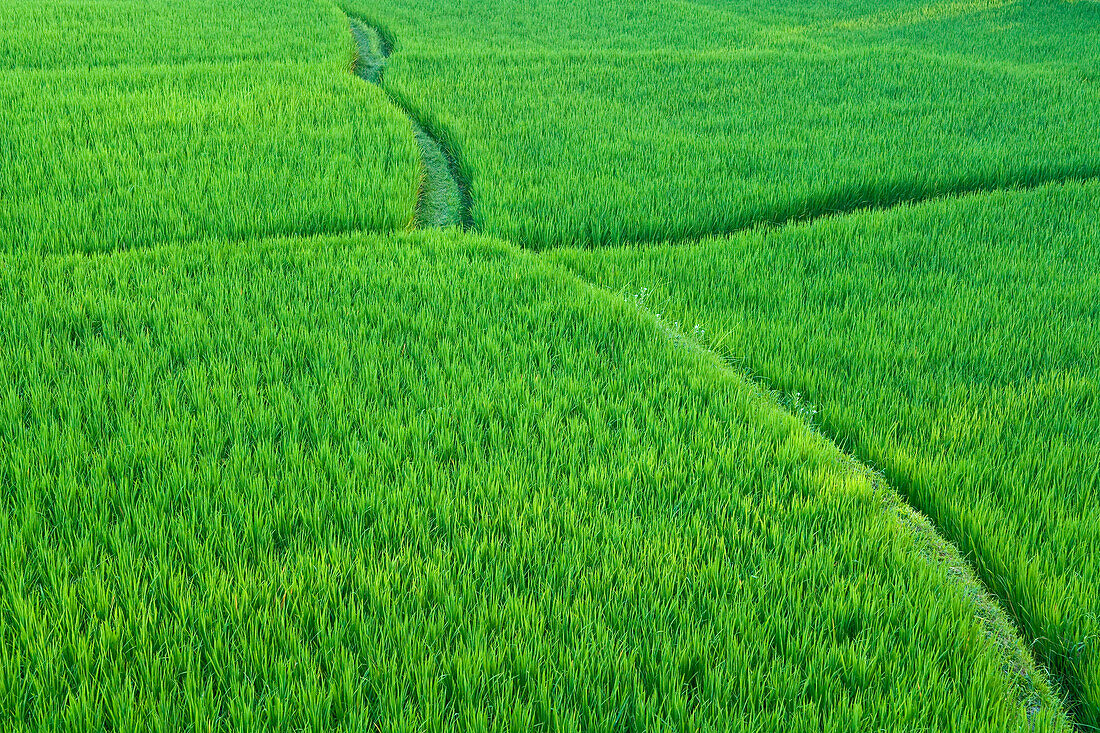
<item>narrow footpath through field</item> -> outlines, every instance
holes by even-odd
[[[470,203],[468,187],[463,183],[457,163],[453,156],[441,142],[401,104],[390,95],[391,101],[404,111],[410,122],[415,139],[421,151],[421,180],[416,209],[415,224],[416,228],[441,228],[457,226],[467,230],[470,226]],[[367,82],[381,86],[386,62],[392,51],[392,43],[374,27],[352,18],[350,27],[357,46],[356,73]]]

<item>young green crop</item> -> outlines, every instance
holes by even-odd
[[[298,0],[276,9],[269,3],[225,3],[195,0],[135,4],[121,0],[37,4],[0,0],[0,69],[0,116],[0,201],[0,251],[53,253],[102,251],[213,237],[243,238],[356,230],[393,230],[411,227],[421,172],[420,156],[408,118],[380,91],[352,76],[354,48],[346,17],[327,1]]]
[[[279,63],[311,62],[341,66],[349,51],[344,15],[326,0],[291,0],[275,3],[264,0],[149,0],[49,0],[0,0],[0,68],[32,68],[51,69],[102,66],[185,64],[249,60]]]
[[[0,252],[89,252],[216,236],[244,238],[264,234],[302,234],[358,229],[400,230],[412,221],[420,170],[419,154],[407,119],[381,92],[344,71],[333,71],[322,65],[233,64],[178,67],[100,69],[57,72],[0,72],[0,153],[5,161],[0,183]]]
[[[1049,691],[988,637],[953,565],[930,562],[869,475],[709,354],[666,333],[644,310],[590,288],[530,254],[486,240],[424,235],[169,246],[93,257],[0,257],[0,448],[0,725],[8,729],[339,730],[574,730],[993,731],[1068,730]]]
[[[636,293],[645,287],[648,301],[668,319],[703,327],[709,344],[774,387],[817,406],[819,424],[857,455],[877,467],[971,556],[989,587],[1011,607],[1039,656],[1062,679],[1081,705],[1077,718],[1084,725],[1100,726],[1100,447],[1100,222],[1100,183],[961,198],[689,245],[553,254],[600,286]]]
[[[932,54],[967,58],[977,63],[1007,63],[1014,66],[1057,68],[1077,74],[1082,82],[1096,84],[1096,66],[1100,61],[1100,3],[1090,0],[936,0],[931,2],[880,5],[876,2],[857,17],[838,18],[789,28],[786,33],[798,33],[831,44],[883,45],[889,47],[903,47]]]
[[[410,123],[383,93],[353,78],[350,21],[329,2],[0,1],[0,592],[0,729],[510,730],[1069,731],[1058,697],[960,557],[876,477],[791,414],[814,415],[798,397],[775,402],[665,319],[581,283],[557,264],[493,240],[439,234],[257,240],[255,236],[409,227],[422,168]],[[398,39],[387,88],[457,154],[475,189],[477,224],[529,244],[600,243],[712,232],[756,222],[976,188],[1091,174],[1098,105],[1092,4],[971,2],[781,2],[750,8],[714,2],[349,0],[347,9]],[[1075,245],[1078,265],[1096,234],[1082,219],[1042,220],[1043,206],[1094,205],[1093,189],[1070,189],[1071,201],[1050,194],[1007,225],[996,208],[974,208],[936,229],[936,215],[873,219],[874,226],[927,228],[914,259],[963,236],[972,276],[994,223],[1002,236],[994,282],[1021,289],[1026,304],[970,302],[956,280],[927,273],[901,313],[982,333],[991,322],[1015,355],[1014,312],[1043,325],[1023,362],[944,337],[911,341],[959,359],[946,411],[924,404],[927,359],[874,385],[887,404],[844,436],[896,475],[977,558],[1032,633],[1051,631],[1038,647],[1089,707],[1095,655],[1086,584],[1094,581],[1093,481],[1081,480],[1080,511],[1065,492],[1012,498],[1024,485],[1092,467],[1095,422],[1074,422],[1096,403],[1096,372],[1066,366],[1090,358],[1093,281],[1047,256],[1049,241]],[[939,431],[948,453],[875,453],[885,416],[902,404],[909,430]],[[896,346],[870,330],[871,356],[819,339],[826,383]],[[564,258],[596,279],[657,270],[670,251],[655,249],[650,260]],[[918,467],[939,484],[964,474],[953,494],[924,491],[900,468]],[[1006,501],[982,504],[987,477],[1009,476]],[[1020,571],[1028,551],[1040,553],[1044,577]],[[1011,529],[1024,539],[999,554],[989,549]],[[852,283],[822,276],[825,300]],[[992,517],[1009,529],[983,535],[979,522]],[[840,224],[828,235],[847,245],[853,235]],[[785,344],[783,328],[753,344]]]
[[[525,57],[550,53],[646,53],[655,51],[720,52],[763,50],[829,51],[886,48],[905,53],[920,52],[930,59],[947,57],[990,66],[1058,68],[1090,66],[1100,58],[1100,3],[1090,0],[866,0],[819,2],[780,0],[775,2],[733,3],[722,0],[699,0],[688,4],[677,0],[643,0],[627,4],[610,0],[421,0],[417,2],[381,2],[377,0],[341,0],[340,7],[386,28],[398,39],[401,51],[421,55],[463,51],[505,53],[521,63]]]
[[[922,23],[902,24],[914,40],[902,42],[902,30],[860,19],[873,10],[860,5],[828,22],[792,12],[677,11],[665,3],[620,4],[619,12],[598,3],[592,12],[569,13],[563,2],[526,3],[494,21],[483,17],[499,10],[497,3],[430,4],[356,0],[347,7],[390,31],[398,45],[385,80],[388,89],[434,129],[445,130],[472,188],[474,226],[532,247],[606,244],[688,238],[874,204],[885,205],[960,191],[1018,185],[1100,173],[1094,145],[1100,134],[1100,91],[1086,51],[1100,32],[1088,22],[1097,14],[1087,2],[1066,10],[1047,28],[1050,12],[1015,5],[1015,25],[1031,20],[1030,33],[1063,50],[1036,63],[1016,63],[1011,54],[986,56],[945,45],[937,55],[918,43]],[[950,16],[959,34],[973,26],[973,17]],[[914,3],[878,8],[888,18]],[[635,15],[625,30],[616,23],[625,11]],[[836,25],[846,19],[853,27],[843,33]],[[924,25],[946,22],[935,14]]]
[[[791,0],[784,2],[756,3],[749,7],[734,7],[731,3],[709,0],[687,4],[676,0],[643,0],[626,4],[615,0],[536,0],[424,0],[420,2],[381,2],[377,0],[341,0],[340,5],[349,13],[383,25],[397,37],[401,51],[420,54],[467,50],[504,52],[522,57],[554,51],[588,53],[595,51],[646,52],[657,50],[722,50],[769,45],[785,42],[804,46],[809,28],[858,19],[867,13],[899,10],[913,6],[909,0],[877,0],[872,3],[810,3]]]

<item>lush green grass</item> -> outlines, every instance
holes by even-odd
[[[6,162],[0,197],[14,203],[0,211],[3,249],[45,251],[95,250],[146,245],[157,241],[213,235],[243,236],[275,232],[310,232],[352,228],[399,228],[411,220],[419,160],[406,120],[379,92],[344,74],[309,66],[278,69],[236,66],[218,69],[206,67],[138,71],[120,70],[32,74],[12,73],[0,79],[7,104],[0,113]]]
[[[97,251],[211,236],[246,237],[259,234],[324,232],[352,229],[399,229],[411,223],[419,179],[419,155],[407,118],[387,101],[383,93],[348,74],[318,65],[235,65],[41,72],[0,73],[0,152],[5,162],[0,184],[0,250],[47,252]]]
[[[245,238],[277,234],[305,234],[355,230],[393,230],[411,227],[420,179],[420,155],[409,120],[377,89],[352,76],[353,43],[344,15],[327,3],[296,0],[279,9],[268,3],[231,4],[193,0],[147,4],[114,1],[89,3],[31,4],[0,2],[0,16],[20,31],[5,32],[0,19],[1,56],[16,64],[36,64],[20,55],[42,54],[41,66],[56,65],[57,69],[18,68],[0,72],[0,154],[4,162],[0,185],[0,252],[92,252],[211,237]],[[55,50],[54,39],[72,39],[71,45]]]
[[[376,0],[342,0],[340,6],[388,28],[397,38],[401,50],[419,55],[463,50],[512,54],[521,62],[524,57],[555,52],[591,53],[595,51],[644,53],[656,51],[725,52],[756,49],[837,51],[873,48],[922,53],[926,58],[945,57],[993,66],[1006,65],[1093,72],[1100,53],[1100,3],[1090,0],[839,0],[821,3],[796,0],[733,2],[729,0],[654,0],[625,4],[609,0],[536,0],[427,0],[395,3]]]
[[[321,0],[119,0],[0,0],[0,68],[62,68],[98,66],[169,64],[246,60],[279,62],[338,62],[349,53],[343,14],[330,3]]]
[[[705,329],[707,343],[769,384],[820,410],[816,417],[828,432],[885,473],[923,511],[970,554],[989,586],[1009,604],[1039,654],[1081,702],[1080,722],[1100,726],[1100,465],[1100,222],[1100,183],[972,197],[681,246],[562,253],[554,257],[602,286],[637,295],[645,287],[647,303],[666,320]]]
[[[0,261],[0,371],[0,708],[3,727],[32,729],[529,730],[540,723],[554,730],[1032,730],[1065,729],[1040,678],[1025,679],[987,634],[953,561],[932,561],[866,473],[712,356],[667,333],[649,314],[621,299],[587,288],[551,264],[491,241],[424,236],[187,245],[85,258],[5,256]]]
[[[353,77],[349,19],[325,0],[62,0],[46,3],[0,0],[0,706],[0,730],[422,730],[1067,731],[1064,709],[1014,629],[955,552],[881,480],[805,423],[813,420],[891,477],[957,539],[1082,705],[1081,722],[1097,723],[1098,432],[1097,293],[1097,186],[1073,186],[925,206],[691,246],[534,255],[518,245],[597,244],[699,235],[860,205],[1094,173],[1100,121],[1095,3],[973,1],[808,3],[347,0],[347,9],[398,41],[384,78],[388,90],[456,154],[473,189],[475,225],[515,240],[410,233],[422,164],[410,120],[378,90]],[[777,400],[703,346],[710,345],[786,391]],[[629,296],[643,286],[663,315],[578,280],[569,270]]]
[[[677,0],[648,0],[626,4],[612,0],[538,0],[532,3],[521,0],[431,0],[387,3],[376,0],[342,0],[341,7],[383,25],[396,35],[401,52],[432,53],[448,50],[474,49],[536,54],[549,51],[569,51],[590,53],[596,50],[627,52],[662,49],[713,50],[781,44],[806,45],[807,31],[858,19],[869,13],[912,8],[911,0],[882,0],[873,3],[859,2],[806,3],[801,1],[732,3],[724,0],[684,3]]]
[[[929,53],[968,58],[978,62],[1002,62],[1050,68],[1061,67],[1078,74],[1078,79],[1094,86],[1099,81],[1096,64],[1100,61],[1100,4],[1093,0],[940,0],[932,2],[897,4],[875,4],[860,16],[795,26],[785,31],[834,43],[881,44],[890,47],[904,46]]]
[[[437,3],[348,0],[349,9],[381,25],[396,38],[397,47],[385,85],[434,128],[445,131],[472,186],[474,223],[481,229],[535,247],[565,244],[589,245],[688,237],[731,231],[759,221],[780,220],[872,203],[885,204],[943,193],[1098,172],[1094,145],[1100,134],[1100,84],[1068,61],[1096,39],[1094,4],[1060,5],[1056,18],[1043,3],[1011,5],[1016,23],[1044,41],[1035,47],[1062,49],[1039,63],[1014,63],[1014,55],[978,52],[994,32],[982,33],[972,14],[931,14],[929,20],[892,26],[863,17],[874,9],[887,18],[924,7],[917,3],[849,7],[828,16],[782,7],[734,10],[715,3],[714,12],[655,2],[571,13],[564,2],[517,3],[504,13],[496,2]],[[919,41],[930,27],[946,37],[951,29],[977,46],[944,47],[942,57]],[[622,12],[635,18],[623,26]]]

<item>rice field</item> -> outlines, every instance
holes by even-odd
[[[7,102],[0,110],[0,126],[6,128],[0,150],[8,162],[0,182],[0,198],[16,203],[0,208],[0,251],[49,253],[96,252],[213,237],[241,238],[274,234],[403,229],[412,221],[418,183],[419,151],[409,136],[408,120],[378,90],[359,83],[346,73],[311,64],[277,69],[251,63],[227,67],[214,66],[0,73],[0,92]]]
[[[820,13],[796,5],[737,11],[732,3],[696,3],[583,4],[590,13],[569,13],[568,2],[509,3],[348,0],[347,7],[391,32],[397,47],[385,81],[391,92],[448,135],[472,188],[474,226],[529,247],[592,246],[692,238],[874,205],[883,206],[956,192],[1019,186],[1098,174],[1094,143],[1100,136],[1100,13],[1095,2],[979,3],[976,11],[961,3],[822,3]],[[934,54],[923,40],[929,33],[947,39]],[[1026,60],[1010,50],[1024,48],[1024,37],[1032,41]],[[933,20],[915,23],[917,8]]]
[[[1097,499],[1100,494],[1098,135],[1100,131],[1100,4],[1087,0],[849,0],[773,3],[577,0],[233,0],[0,0],[0,731],[889,731],[1073,733],[1100,728]]]
[[[1028,730],[1029,716],[1058,731],[1058,704],[1038,677],[1002,672],[1006,661],[947,565],[931,563],[867,473],[709,353],[670,339],[651,316],[507,245],[448,234],[167,247],[95,258],[4,259],[5,326],[0,358],[7,385],[0,400],[1,486],[0,708],[8,725],[68,729],[144,727],[399,730],[650,729],[661,725],[726,730],[851,730],[933,725],[942,730]]]
[[[299,0],[277,3],[260,0],[235,0],[231,3],[220,0],[53,0],[47,3],[24,0],[0,1],[0,69],[52,69],[264,61],[278,64],[317,63],[343,68],[343,57],[350,49],[344,34],[346,19],[336,6],[322,0]]]
[[[276,9],[262,3],[242,4],[223,18],[220,3],[185,1],[144,6],[123,2],[32,4],[2,0],[0,18],[21,30],[0,36],[0,66],[6,59],[13,67],[0,72],[0,154],[5,162],[0,187],[0,251],[49,253],[98,252],[177,241],[368,230],[391,231],[411,226],[419,181],[419,155],[407,117],[391,105],[384,94],[348,73],[355,51],[342,13],[324,3],[305,3],[275,23]],[[177,51],[160,62],[152,54],[165,46]],[[198,25],[217,40],[185,32]],[[54,48],[54,38],[75,39],[67,48]],[[235,34],[242,29],[254,36],[251,43]],[[205,26],[205,17],[222,18]]]
[[[1038,190],[965,197],[687,245],[555,253],[555,258],[602,287],[639,297],[665,320],[702,328],[704,343],[770,388],[798,398],[822,429],[861,459],[878,468],[967,553],[990,588],[1010,606],[1038,655],[1080,700],[1079,721],[1100,726],[1100,496],[1100,243],[1100,183],[1048,186]]]

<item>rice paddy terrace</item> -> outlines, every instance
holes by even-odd
[[[1084,731],[1100,729],[1100,2],[1052,0],[785,2],[553,0],[150,0],[0,0],[0,706],[2,730],[697,731]]]

